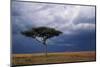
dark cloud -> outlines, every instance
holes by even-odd
[[[75,19],[74,22],[77,23],[90,23],[95,24],[96,19],[95,18],[95,17],[90,18],[84,17],[79,17]]]

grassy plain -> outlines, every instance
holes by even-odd
[[[45,64],[58,63],[62,63],[77,62],[91,61],[95,61],[96,59],[96,55],[95,51],[87,51],[81,52],[83,51],[79,52],[66,52],[52,53],[48,53],[48,56],[45,56],[45,53],[40,53],[26,54],[12,54],[12,64],[16,66],[17,65],[30,65]]]

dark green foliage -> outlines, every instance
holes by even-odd
[[[52,28],[44,27],[40,27],[36,28],[33,28],[30,30],[22,32],[21,33],[26,36],[35,38],[36,37],[42,37],[46,39],[56,36],[59,36],[62,32],[56,30]]]

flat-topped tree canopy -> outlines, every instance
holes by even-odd
[[[47,39],[55,36],[59,36],[62,32],[59,31],[54,29],[55,28],[43,27],[35,27],[37,28],[32,28],[32,29],[27,31],[21,32],[23,35],[34,38],[39,37],[41,37]]]

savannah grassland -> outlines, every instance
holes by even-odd
[[[45,53],[38,53],[34,54],[36,53],[30,54],[13,54],[12,59],[12,64],[16,66],[17,65],[31,65],[42,64],[57,63],[64,63],[75,62],[90,61],[95,61],[96,59],[96,55],[95,51],[86,51],[82,52],[83,51],[79,52],[68,52],[54,53],[48,53],[48,56],[45,56]]]

